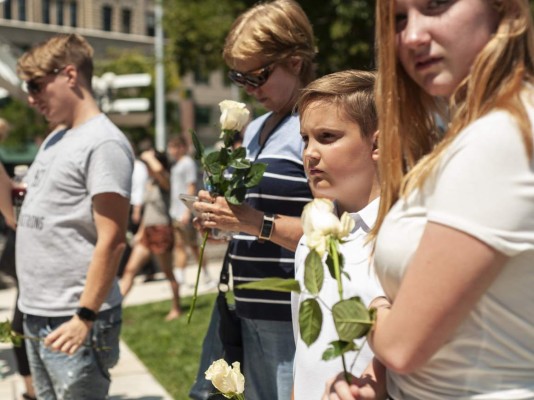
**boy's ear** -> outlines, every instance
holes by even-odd
[[[291,70],[294,74],[299,75],[301,71],[302,67],[302,58],[295,56],[293,57],[291,57],[288,64]]]
[[[373,134],[372,139],[373,143],[372,148],[372,159],[376,162],[377,162],[379,158],[379,154],[378,141],[379,132],[378,130]]]

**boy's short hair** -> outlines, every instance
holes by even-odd
[[[377,73],[369,71],[347,70],[326,75],[312,82],[303,89],[301,91],[296,107],[301,115],[312,103],[321,102],[325,102],[332,103],[343,109],[348,117],[359,125],[363,137],[370,139],[378,128],[378,121],[374,93],[374,87]]]
[[[77,34],[59,34],[35,46],[21,56],[17,64],[17,71],[20,78],[25,81],[45,76],[68,65],[74,65],[82,78],[83,83],[90,89],[93,75],[93,49],[86,39]]]

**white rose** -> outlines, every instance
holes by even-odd
[[[243,393],[245,379],[240,370],[240,363],[235,361],[232,365],[232,368],[228,365],[224,359],[220,359],[212,363],[212,364],[205,373],[206,379],[211,381],[212,383],[225,397],[230,398],[237,394]]]
[[[219,103],[221,114],[220,120],[221,128],[225,130],[241,131],[245,125],[248,121],[249,117],[249,112],[244,103],[237,102],[229,100],[225,100]]]
[[[337,235],[338,238],[341,239],[349,235],[350,232],[354,229],[355,223],[353,218],[346,212],[344,212],[341,217],[340,219],[340,223],[339,228]]]
[[[353,230],[355,224],[353,219],[346,213],[342,214],[341,221],[334,213],[334,206],[333,202],[327,199],[322,199],[318,198],[307,204],[304,208],[302,215],[303,230],[306,237],[306,243],[309,248],[316,251],[322,256],[326,250],[326,246],[328,235],[341,240]]]

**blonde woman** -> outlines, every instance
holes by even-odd
[[[377,91],[381,135],[379,140],[382,189],[381,205],[376,227],[375,267],[391,305],[382,298],[373,302],[379,311],[376,326],[368,337],[377,358],[387,367],[387,389],[391,399],[534,399],[534,315],[533,311],[534,209],[533,126],[534,114],[534,34],[528,3],[522,0],[462,0],[437,2],[425,0],[380,0],[377,4],[377,39],[379,46],[379,87]],[[339,379],[327,388],[325,398],[336,399],[360,398],[358,384],[349,386]],[[450,123],[443,135],[438,132],[434,117],[441,103],[446,104]]]
[[[300,6],[293,0],[277,0],[258,4],[238,17],[226,38],[223,56],[230,70],[229,78],[257,100],[269,112],[251,122],[246,129],[243,142],[249,159],[269,164],[259,186],[248,191],[246,202],[238,207],[229,207],[223,197],[212,198],[205,190],[198,195],[206,202],[196,202],[195,206],[201,215],[209,216],[209,220],[204,222],[204,227],[241,232],[230,243],[230,254],[234,283],[241,283],[268,277],[294,277],[294,252],[302,233],[300,218],[303,207],[312,197],[307,182],[301,158],[303,149],[298,115],[293,111],[300,90],[313,79],[313,61],[315,50],[311,24]],[[295,349],[291,320],[290,294],[267,291],[235,290],[236,308],[241,321],[244,355],[245,392],[250,399],[289,399],[292,385],[292,368]]]

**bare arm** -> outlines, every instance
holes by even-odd
[[[114,193],[106,193],[93,196],[93,212],[98,238],[88,270],[84,290],[80,299],[80,306],[86,307],[97,312],[108,295],[115,278],[120,258],[125,247],[125,235],[127,223],[129,203],[128,199]],[[82,320],[76,315],[71,319],[49,334],[44,343],[53,349],[72,354],[78,349],[85,339],[92,326],[91,322]]]
[[[229,205],[221,195],[213,199],[207,191],[200,191],[198,195],[201,201],[195,203],[194,206],[199,213],[211,213],[209,221],[203,220],[202,223],[205,228],[216,228],[227,231],[237,231],[244,232],[250,235],[259,236],[262,224],[264,212],[255,209],[246,204],[242,204],[238,206]],[[296,217],[286,216],[277,214],[275,220],[272,235],[270,240],[279,245],[294,252],[303,233],[300,218]]]
[[[15,229],[16,223],[13,209],[11,193],[12,187],[12,183],[3,166],[0,162],[0,211],[3,215],[5,219],[6,224],[11,228]]]
[[[377,357],[387,368],[400,373],[409,373],[422,366],[440,349],[470,312],[495,279],[503,267],[506,257],[470,235],[446,226],[430,222],[425,229],[419,246],[407,270],[396,298],[391,309],[379,308],[377,322],[369,337],[369,342]]]
[[[162,165],[156,157],[154,150],[147,150],[140,155],[140,159],[146,163],[151,171],[159,186],[166,191],[170,191],[170,179],[169,174]]]

